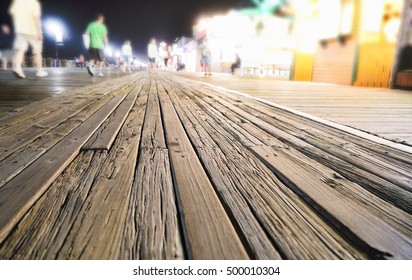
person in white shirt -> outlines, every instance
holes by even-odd
[[[158,51],[156,43],[156,40],[153,38],[152,38],[148,46],[148,51],[149,65],[149,69],[156,69],[156,60],[158,56]]]
[[[131,65],[133,57],[132,49],[131,44],[129,40],[127,40],[122,47],[123,65],[122,71],[125,72],[126,72],[126,66],[128,70],[128,72],[132,72],[131,69]]]
[[[43,70],[42,63],[42,51],[43,39],[41,21],[41,6],[38,0],[13,0],[9,9],[9,13],[12,17],[16,36],[14,44],[15,54],[14,60],[15,66],[13,73],[19,78],[25,78],[22,68],[25,53],[30,45],[32,49],[37,70],[36,77],[44,77],[49,74]]]

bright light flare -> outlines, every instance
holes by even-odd
[[[63,24],[60,20],[54,19],[47,19],[44,23],[46,33],[54,38],[57,43],[59,43],[63,42],[63,37],[65,32],[65,28]]]
[[[104,49],[105,56],[106,54],[108,57],[112,57],[113,55],[113,51],[112,47],[108,46]]]

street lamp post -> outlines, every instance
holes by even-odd
[[[56,61],[58,61],[58,46],[61,44],[63,44],[63,33],[61,29],[56,29],[55,38],[55,43],[56,57]]]

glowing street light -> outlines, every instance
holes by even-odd
[[[49,19],[44,22],[46,33],[55,39],[56,56],[56,60],[58,60],[58,45],[63,45],[63,38],[65,31],[64,25],[59,20],[53,19]]]
[[[113,57],[113,48],[109,46],[107,46],[104,50],[105,54],[109,57],[111,57],[109,58]]]

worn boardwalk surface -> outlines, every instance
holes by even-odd
[[[217,74],[210,78],[205,78],[199,74],[181,73],[180,75],[190,78],[244,93],[304,112],[338,123],[371,133],[392,141],[412,146],[412,91],[393,90],[380,88],[365,88],[327,84],[304,82],[296,82],[277,80],[273,78],[245,77],[238,77],[227,74]]]
[[[46,99],[44,98],[63,96],[68,92],[74,89],[92,84],[96,84],[116,78],[125,75],[116,69],[109,69],[104,72],[105,76],[91,78],[87,73],[86,68],[45,68],[50,76],[43,78],[36,78],[36,69],[28,68],[24,70],[27,79],[16,79],[11,70],[5,71],[0,71],[0,116],[6,112],[16,110],[35,101]]]
[[[64,98],[49,98],[0,115],[0,259],[412,259],[412,154],[359,137],[257,101],[163,72],[144,72],[65,92]]]

